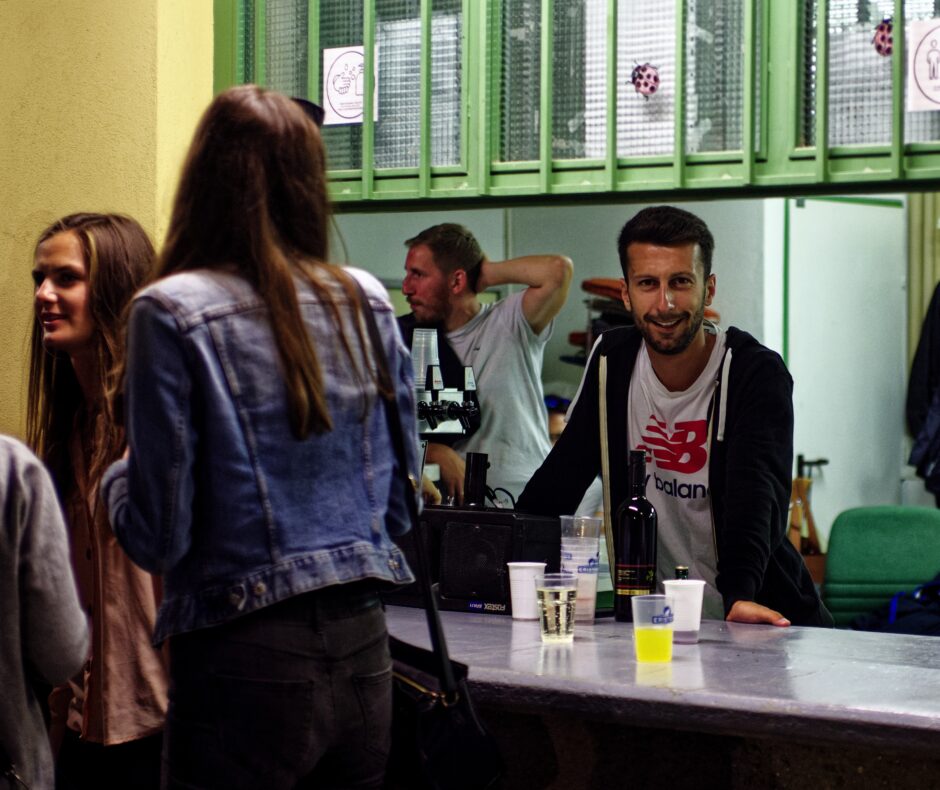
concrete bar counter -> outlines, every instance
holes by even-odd
[[[577,624],[572,645],[541,645],[537,623],[498,616],[445,612],[441,614],[452,657],[469,665],[469,676],[476,704],[489,727],[499,739],[508,763],[507,787],[804,787],[940,787],[940,639],[794,627],[784,628],[705,621],[698,645],[675,645],[672,663],[638,665],[633,656],[632,625],[599,618],[594,625]],[[429,646],[424,610],[388,607],[389,633],[412,643]]]

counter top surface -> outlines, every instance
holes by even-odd
[[[940,639],[800,627],[785,628],[704,620],[698,645],[675,645],[673,660],[670,664],[636,664],[633,653],[632,625],[608,618],[575,628],[575,641],[569,645],[542,645],[537,622],[494,615],[441,612],[451,657],[468,665],[475,698],[479,703],[546,711],[555,710],[623,722],[729,734],[813,738],[909,748],[940,747]],[[405,641],[430,647],[424,610],[388,607],[389,633]]]

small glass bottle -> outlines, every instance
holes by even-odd
[[[675,580],[689,580],[689,570],[688,566],[682,566],[680,565],[675,567]]]

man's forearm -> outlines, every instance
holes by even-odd
[[[489,287],[508,284],[522,284],[528,287],[523,296],[522,309],[527,322],[535,333],[539,334],[559,312],[565,303],[573,272],[573,263],[565,256],[552,254],[523,256],[499,262],[483,261],[477,290],[481,291]]]
[[[483,290],[490,287],[509,284],[520,284],[536,288],[544,287],[551,288],[566,287],[570,281],[573,270],[573,265],[570,259],[565,256],[553,254],[528,255],[502,261],[483,260],[478,289]]]

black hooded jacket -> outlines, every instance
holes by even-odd
[[[717,551],[717,585],[727,613],[737,600],[755,601],[780,612],[797,625],[832,626],[832,617],[822,604],[804,562],[785,535],[791,482],[793,447],[792,380],[781,358],[747,333],[732,327],[727,330],[725,352],[709,413],[709,485]],[[588,486],[601,470],[601,449],[598,387],[600,360],[605,355],[608,373],[606,390],[610,468],[610,501],[615,509],[628,495],[626,459],[629,447],[627,408],[629,383],[642,338],[633,327],[604,332],[593,351],[567,427],[546,460],[527,485],[518,502],[518,511],[547,515],[573,513]]]

